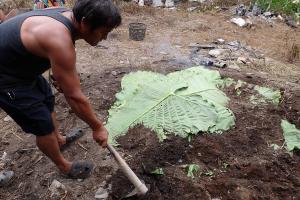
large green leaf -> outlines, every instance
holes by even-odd
[[[122,91],[116,95],[117,100],[109,111],[109,117],[106,126],[110,133],[110,143],[118,136],[126,133],[129,128],[140,123],[156,132],[161,140],[165,139],[165,134],[172,133],[184,137],[201,132],[218,132],[224,130],[228,130],[234,123],[234,116],[232,112],[225,107],[229,100],[224,93],[217,88],[222,81],[218,72],[204,69],[200,67],[196,67],[164,75],[152,72],[140,71],[126,75],[121,82]]]
[[[274,90],[270,88],[265,87],[255,86],[254,89],[261,95],[265,98],[270,101],[275,105],[279,105],[281,96],[281,94],[279,90]]]
[[[285,139],[286,147],[288,151],[292,151],[296,149],[300,150],[300,130],[297,129],[294,124],[292,124],[285,120],[282,120],[281,122],[281,126],[283,130],[283,134]]]

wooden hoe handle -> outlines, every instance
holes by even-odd
[[[137,189],[137,194],[138,196],[143,195],[147,193],[148,189],[140,180],[136,175],[131,169],[125,161],[119,154],[112,145],[108,144],[107,146],[108,150],[112,153],[115,158],[115,159],[119,165],[121,169],[130,181],[135,187],[136,191]]]

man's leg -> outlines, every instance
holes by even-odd
[[[59,132],[58,128],[58,124],[56,118],[56,114],[54,110],[51,114],[51,116],[55,129],[54,131],[57,138],[57,139],[59,146],[60,146],[66,143],[66,137],[61,135]]]
[[[70,171],[71,167],[71,162],[70,162],[65,159],[60,151],[59,145],[58,143],[57,134],[54,132],[51,133],[51,134],[43,136],[36,136],[36,143],[40,150],[54,162],[61,171],[66,173]]]

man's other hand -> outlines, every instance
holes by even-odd
[[[101,147],[105,148],[107,145],[108,136],[108,132],[106,128],[103,126],[101,126],[101,128],[99,130],[93,131],[93,138]]]

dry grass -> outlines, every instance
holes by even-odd
[[[33,6],[33,0],[2,0],[4,1],[0,1],[0,9],[1,9],[6,13],[7,13],[11,10],[17,8],[32,8]]]
[[[119,7],[122,12],[132,15],[138,15],[147,14],[153,16],[156,14],[156,9],[154,7],[148,6],[141,7],[136,4],[132,2],[118,1],[114,1],[117,6]]]
[[[293,43],[288,49],[287,54],[287,59],[289,63],[294,63],[299,60],[300,60],[300,48],[297,44]]]

